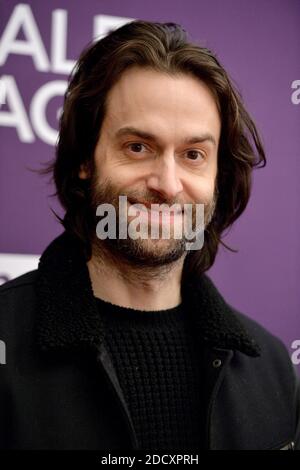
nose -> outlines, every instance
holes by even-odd
[[[164,159],[162,158],[159,162],[155,161],[153,170],[147,179],[147,188],[159,192],[164,198],[169,199],[177,198],[176,197],[183,189],[182,183],[179,177],[178,173],[178,169],[175,161],[173,156]]]

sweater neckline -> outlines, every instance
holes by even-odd
[[[121,323],[123,324],[134,323],[134,325],[160,325],[180,322],[185,319],[185,314],[183,306],[183,302],[176,306],[168,309],[158,310],[141,310],[129,307],[125,307],[109,302],[98,297],[94,297],[96,302],[97,308],[102,317],[103,317],[109,321]]]

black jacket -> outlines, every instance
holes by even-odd
[[[2,365],[0,362],[0,449],[94,449],[99,450],[138,449],[139,445],[131,417],[110,358],[103,344],[103,325],[94,301],[88,270],[79,246],[70,236],[64,233],[52,242],[40,258],[39,268],[5,284],[0,288],[0,338],[2,346]],[[300,449],[299,403],[300,399],[299,383],[285,345],[260,326],[228,305],[207,276],[203,275],[197,280],[186,282],[182,287],[183,298],[196,315],[197,321],[195,333],[203,346],[203,381],[206,399],[203,404],[206,414],[205,447],[211,449]],[[7,349],[3,357],[3,343]]]

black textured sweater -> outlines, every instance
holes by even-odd
[[[199,449],[203,446],[203,417],[204,405],[201,397],[202,381],[200,358],[201,353],[193,336],[192,317],[182,304],[172,309],[156,311],[143,311],[118,306],[97,298],[97,304],[105,325],[105,343],[112,360],[131,415],[141,450],[174,450],[181,451]]]

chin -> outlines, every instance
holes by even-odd
[[[147,266],[160,266],[172,263],[180,259],[185,253],[185,246],[182,240],[166,240],[162,239],[152,240],[141,240],[143,239],[133,240],[115,240],[118,242],[116,247],[120,255],[121,255],[129,261],[136,264]]]

